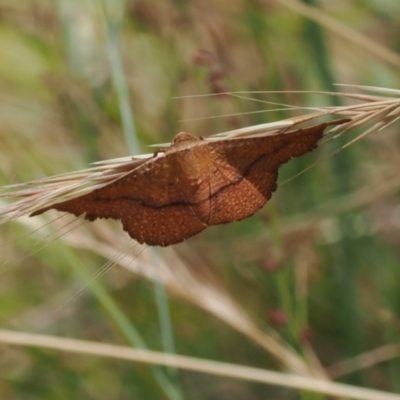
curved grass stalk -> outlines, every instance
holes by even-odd
[[[139,350],[128,347],[51,336],[0,330],[0,342],[12,345],[45,348],[59,351],[113,358],[156,365],[161,365],[214,375],[255,382],[299,390],[305,390],[327,395],[345,397],[360,400],[400,400],[400,395],[386,392],[338,383],[330,382],[316,378],[304,377],[244,366],[178,355],[173,355],[147,350]]]

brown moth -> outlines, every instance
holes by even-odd
[[[110,218],[120,220],[131,237],[139,242],[151,245],[168,246],[182,241],[200,232],[210,226],[241,220],[250,217],[268,201],[276,188],[279,167],[294,157],[298,157],[315,149],[327,126],[341,124],[345,120],[338,120],[306,128],[257,137],[236,137],[210,141],[203,140],[184,132],[178,133],[170,146],[163,153],[158,152],[123,177],[87,194],[40,209],[30,215],[38,215],[50,209],[68,212],[78,216],[84,214],[86,219],[92,221],[98,218]]]

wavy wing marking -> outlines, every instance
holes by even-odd
[[[197,218],[192,209],[187,203],[176,183],[176,177],[171,175],[167,156],[149,162],[125,177],[107,186],[80,197],[53,205],[51,208],[71,213],[77,216],[86,213],[85,218],[92,221],[98,218],[110,218],[121,220],[125,231],[134,239],[141,243],[164,246],[177,243],[203,230],[207,227]],[[37,212],[38,214],[48,209]]]
[[[214,225],[243,219],[251,216],[269,200],[276,188],[279,167],[294,157],[297,157],[309,152],[317,147],[317,142],[322,136],[327,123],[319,126],[261,138],[243,138],[235,140],[211,143],[214,160],[214,171],[211,181],[212,202],[210,224]]]

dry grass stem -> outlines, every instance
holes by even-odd
[[[273,331],[267,333],[261,330],[241,307],[213,278],[208,275],[208,279],[201,278],[195,274],[195,268],[191,268],[182,261],[173,248],[167,249],[162,249],[162,257],[157,257],[157,266],[154,265],[155,259],[149,247],[137,245],[130,245],[128,249],[117,248],[116,243],[126,243],[126,237],[122,231],[116,233],[107,223],[98,224],[97,235],[87,231],[88,227],[84,225],[72,235],[63,235],[62,240],[70,247],[88,250],[102,256],[111,261],[94,274],[93,279],[97,279],[116,264],[120,265],[136,275],[143,277],[149,280],[160,279],[166,287],[170,293],[208,312],[242,334],[265,350],[280,362],[284,369],[303,376],[311,376],[326,377],[322,371],[308,364],[286,343]],[[24,219],[19,221],[26,223],[30,220]],[[58,230],[57,226],[53,222],[53,228]],[[81,294],[81,289],[77,295]]]
[[[350,43],[353,43],[357,48],[361,48],[370,53],[376,58],[384,61],[398,68],[400,67],[400,59],[399,55],[387,48],[373,41],[369,38],[343,24],[316,8],[303,3],[297,0],[278,0],[279,3],[292,11],[309,19],[317,23],[332,33]]]
[[[0,196],[5,198],[12,197],[22,198],[14,203],[0,209],[1,222],[6,222],[24,216],[29,215],[42,208],[89,193],[125,176],[154,155],[148,153],[147,155],[128,157],[96,163],[93,167],[80,171],[68,173],[23,184],[4,187]],[[336,137],[340,136],[349,131],[371,122],[374,124],[357,138],[349,142],[344,146],[349,146],[362,137],[382,129],[397,119],[400,115],[400,99],[375,96],[359,95],[343,93],[341,96],[359,100],[361,104],[337,107],[319,107],[320,111],[291,118],[273,123],[258,125],[231,131],[205,138],[206,141],[214,141],[233,140],[240,137],[259,137],[267,135],[283,134],[288,127],[295,128],[303,123],[318,125],[317,119],[328,115],[336,117],[346,117],[348,121],[331,129],[330,132],[336,133]],[[158,153],[156,157],[162,157],[164,153]],[[168,144],[163,144],[159,147],[164,147]]]
[[[160,365],[184,369],[197,372],[256,382],[300,390],[306,390],[333,396],[339,396],[362,400],[400,400],[400,395],[392,394],[385,392],[371,389],[367,389],[338,383],[334,383],[318,379],[303,377],[266,370],[195,358],[184,356],[167,354],[148,350],[137,350],[128,347],[63,338],[51,336],[0,330],[0,342],[13,345],[46,348],[60,351],[120,359],[149,364]]]
[[[347,359],[332,365],[327,368],[327,372],[332,379],[336,379],[344,375],[363,369],[371,367],[379,363],[386,362],[396,358],[400,357],[400,345],[396,344],[391,344],[364,353],[350,359]]]

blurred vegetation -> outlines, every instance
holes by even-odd
[[[335,30],[321,19],[311,20],[290,6],[293,1],[97,0],[1,0],[0,5],[0,183],[5,185],[84,168],[91,162],[150,151],[146,145],[169,141],[181,130],[202,136],[289,116],[281,111],[240,114],[272,108],[260,102],[225,96],[173,98],[235,91],[334,90],[333,82],[398,88],[400,83],[396,53],[400,52],[399,26],[400,4],[397,0],[354,2],[340,0],[303,2],[319,8],[320,14],[348,28]],[[174,248],[199,276],[207,279],[232,297],[267,334],[279,334],[285,344],[307,362],[314,363],[341,382],[400,393],[400,360],[394,356],[382,363],[372,359],[369,368],[356,368],[350,373],[331,366],[337,362],[400,341],[400,221],[399,186],[380,194],[375,189],[398,174],[400,147],[397,123],[379,134],[368,137],[279,188],[269,205],[247,221],[211,228]],[[38,217],[27,229],[15,223],[1,226],[0,321],[4,328],[144,347],[234,363],[276,370],[285,367],[250,339],[184,299],[117,266],[81,294],[74,297],[88,277],[108,261],[100,252],[78,249],[59,239],[48,244],[29,233],[46,223]],[[205,399],[262,399],[323,398],[316,395],[181,371],[174,371],[126,362],[1,345],[0,399]],[[335,104],[333,99],[311,94],[248,94],[254,99],[305,106]],[[325,147],[283,167],[279,176],[283,182],[332,149]],[[82,231],[96,239],[101,222],[96,222],[69,232],[70,237]],[[108,224],[116,232],[113,244],[117,252],[124,244],[120,224]],[[351,201],[361,188],[368,188],[357,206]],[[153,258],[169,259],[163,249],[153,252]],[[388,49],[388,58],[375,51],[376,44]],[[355,39],[363,34],[365,47]]]

